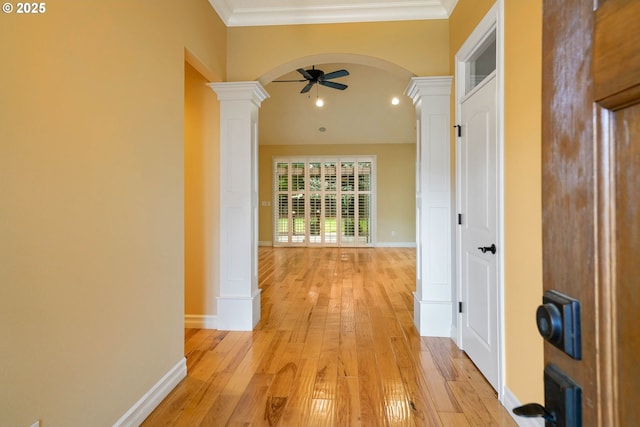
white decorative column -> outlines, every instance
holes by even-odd
[[[416,291],[414,295],[414,322],[421,336],[451,337],[452,319],[452,196],[450,158],[450,112],[451,76],[413,78],[406,92],[413,100],[416,110],[417,126],[416,201],[416,242],[417,246],[416,261]]]
[[[257,257],[258,235],[258,110],[262,101],[269,96],[259,82],[210,83],[209,85],[216,93],[220,102],[220,282],[219,294],[217,298],[217,330],[252,330],[260,319],[260,291],[258,287],[258,262]]]

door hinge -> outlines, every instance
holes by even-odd
[[[461,313],[462,313],[463,309],[462,311],[462,302],[458,302],[458,312]]]
[[[462,215],[463,214],[459,213],[457,215],[457,221],[458,225],[462,225]]]
[[[457,129],[457,137],[461,137],[462,136],[461,133],[461,125],[454,125],[453,127]]]

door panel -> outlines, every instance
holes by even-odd
[[[498,331],[498,292],[497,269],[498,256],[490,251],[483,252],[479,249],[497,243],[498,229],[498,192],[496,98],[496,79],[494,74],[489,77],[462,102],[461,108],[462,136],[459,147],[460,155],[460,208],[462,213],[461,240],[462,263],[461,268],[461,298],[463,305],[461,324],[462,347],[494,388],[498,387],[499,364]]]
[[[582,387],[582,419],[586,426],[640,426],[640,410],[637,403],[640,390],[640,369],[637,364],[640,351],[640,297],[639,292],[640,212],[640,43],[637,28],[640,17],[640,2],[625,0],[600,1],[594,12],[593,2],[581,0],[545,0],[543,10],[543,105],[542,112],[543,194],[543,277],[545,290],[556,290],[579,300],[581,313],[582,360],[572,359],[549,343],[545,343],[545,364],[556,365]]]
[[[469,286],[467,294],[467,300],[475,302],[471,304],[467,304],[467,326],[469,334],[474,334],[473,340],[485,347],[485,351],[490,351],[492,338],[490,321],[491,316],[488,311],[493,305],[490,300],[491,290],[492,270],[491,263],[474,254],[469,254],[467,260],[467,268],[468,276],[473,279],[473,283]]]

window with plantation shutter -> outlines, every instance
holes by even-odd
[[[374,217],[375,157],[301,158],[274,158],[274,228],[274,246],[369,246],[373,244]]]

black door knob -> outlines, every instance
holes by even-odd
[[[486,247],[478,247],[478,250],[482,251],[482,253],[490,252],[493,254],[495,254],[497,249],[494,243],[490,246]]]
[[[539,332],[543,338],[553,343],[560,343],[563,335],[562,327],[563,320],[562,315],[557,306],[551,303],[546,303],[537,307],[536,316],[536,321]]]
[[[554,414],[546,409],[545,407],[537,403],[530,403],[513,409],[513,413],[516,415],[526,417],[541,417],[551,424],[556,425],[556,418]]]
[[[542,304],[536,309],[536,321],[538,330],[542,337],[550,343],[576,360],[581,360],[581,347],[580,314],[579,301],[553,290],[549,290],[544,292]]]

